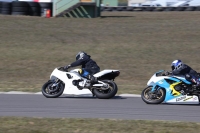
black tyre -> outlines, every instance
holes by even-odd
[[[101,6],[100,10],[103,11],[104,11],[105,7],[103,6]]]
[[[28,15],[28,12],[12,12],[11,15]]]
[[[175,9],[175,7],[166,7],[164,11],[174,11]]]
[[[29,15],[32,16],[41,16],[41,14],[36,12],[29,12]]]
[[[144,11],[153,11],[155,8],[156,7],[145,7]]]
[[[0,14],[1,14],[2,2],[0,0]]]
[[[52,10],[49,8],[44,8],[40,8],[40,12],[43,13],[44,13],[44,11],[45,9],[48,10]]]
[[[44,13],[44,9],[48,9],[51,10],[51,17],[52,15],[52,3],[42,2],[39,3],[40,11],[40,13],[42,17]]]
[[[144,102],[148,104],[159,104],[163,102],[165,98],[166,93],[164,89],[162,88],[158,90],[155,92],[151,92],[152,86],[149,86],[143,90],[141,94],[141,97]]]
[[[191,6],[189,7],[188,7],[184,10],[187,11],[195,11],[196,9],[196,8]]]
[[[118,6],[116,10],[119,11],[125,11],[126,9],[126,7]]]
[[[40,12],[40,8],[36,7],[31,7],[30,6],[29,11],[37,12]]]
[[[9,15],[11,11],[11,6],[10,2],[0,2],[0,14]]]
[[[41,8],[50,8],[51,10],[52,6],[52,3],[42,2],[40,2],[39,5]]]
[[[146,9],[143,7],[136,7],[132,10],[137,12],[142,11]]]
[[[111,98],[115,96],[118,90],[118,88],[114,81],[110,80],[102,80],[102,82],[106,83],[106,85],[107,83],[109,88],[105,90],[102,90],[97,88],[93,89],[93,94],[95,94],[97,98],[102,99],[107,99]]]
[[[11,8],[1,8],[1,11],[7,11],[11,12]]]
[[[12,7],[12,12],[28,12],[29,8],[28,10],[28,7]]]
[[[1,7],[4,8],[10,8],[11,7],[11,3],[9,2],[1,2]]]
[[[176,6],[175,11],[184,11],[185,9],[185,7],[177,7]]]
[[[40,8],[36,7],[30,7],[29,10],[29,15],[34,16],[40,16],[41,10],[40,12]]]
[[[164,10],[166,8],[162,7],[154,7],[156,8],[152,11],[156,11],[159,12]]]
[[[197,7],[196,7],[195,11],[200,11],[200,6],[199,6]]]
[[[128,7],[127,6],[126,11],[133,11],[134,7]]]
[[[119,7],[112,7],[112,11],[118,11],[117,8]]]
[[[40,6],[38,2],[27,2],[28,6],[31,7],[38,7],[39,9]]]
[[[24,1],[13,1],[12,3],[12,7],[27,7],[28,5],[28,3]]]
[[[42,87],[42,93],[45,97],[50,98],[55,98],[60,96],[60,94],[61,96],[64,90],[64,85],[65,84],[61,83],[54,87],[51,87],[51,85],[55,82],[51,81],[49,81],[45,83]]]
[[[11,11],[1,11],[0,14],[5,15],[11,15]]]
[[[113,11],[113,7],[107,7],[103,10],[106,11]]]

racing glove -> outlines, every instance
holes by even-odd
[[[66,70],[70,68],[71,66],[72,65],[68,65],[64,67],[64,70]]]
[[[165,73],[166,77],[167,75],[171,75],[172,73],[173,72],[166,71]]]
[[[172,72],[166,71],[161,74],[163,76],[167,76],[173,73],[170,73]]]

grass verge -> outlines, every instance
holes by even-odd
[[[103,12],[101,18],[87,19],[52,18],[50,19],[38,17],[20,16],[8,16],[0,15],[0,81],[0,91],[24,91],[37,92],[41,90],[41,86],[49,79],[49,76],[55,67],[67,65],[75,60],[76,53],[81,50],[87,52],[99,65],[102,69],[117,69],[121,72],[120,76],[116,78],[115,82],[119,85],[119,93],[141,93],[141,90],[146,87],[146,83],[153,73],[161,69],[169,70],[171,62],[176,59],[182,59],[183,62],[188,64],[193,68],[199,71],[200,54],[199,50],[200,34],[200,12]]]
[[[136,120],[132,120],[98,119],[72,119],[62,118],[58,119],[48,118],[35,118],[13,117],[0,117],[1,124],[0,125],[0,133],[195,133],[200,132],[200,124],[198,123],[177,122],[163,121],[154,121]]]

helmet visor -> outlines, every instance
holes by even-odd
[[[172,70],[174,70],[176,68],[173,66],[171,66]]]
[[[76,56],[76,60],[78,60],[80,58],[80,54]]]

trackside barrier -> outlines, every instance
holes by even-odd
[[[0,14],[9,15],[20,15],[37,16],[43,16],[44,14],[44,9],[50,10],[50,16],[52,13],[51,14],[52,8],[52,2],[38,2],[22,1],[14,1],[12,2],[0,2]]]
[[[37,16],[41,16],[49,18],[50,17],[53,15],[55,17],[64,17],[83,18],[94,18],[100,16],[100,0],[52,0],[53,1],[51,2],[40,2],[43,1],[51,1],[51,0],[33,0],[35,1],[31,0],[24,1],[20,0],[22,1],[2,2],[0,0],[0,14],[13,15],[20,15]]]
[[[0,2],[0,14],[6,15],[10,15],[11,13],[11,6],[10,2]]]
[[[195,6],[181,7],[135,7],[123,6],[113,7],[107,6],[103,6],[102,8],[101,6],[101,11],[124,11],[137,12],[146,11],[151,12],[155,12],[170,11],[200,11],[200,6],[196,6],[195,8]]]

